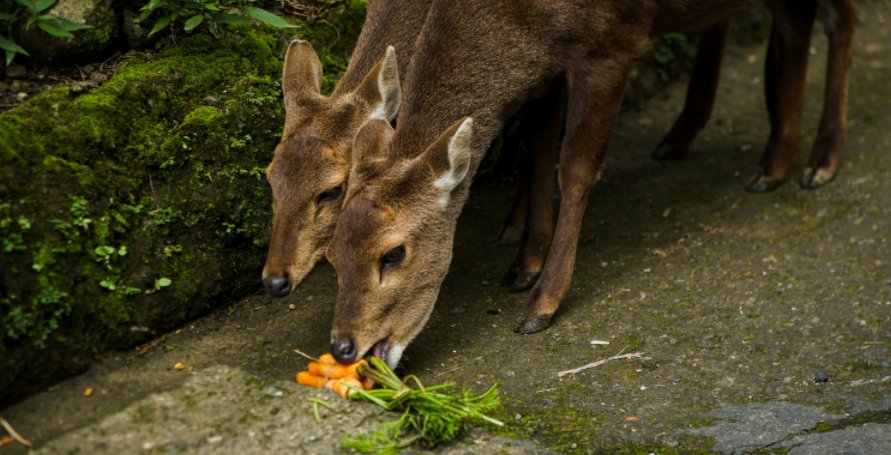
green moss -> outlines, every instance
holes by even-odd
[[[329,74],[341,72],[359,28],[340,27],[341,38],[332,49],[328,31],[301,25],[296,36],[262,27],[247,27],[218,39],[199,34],[184,39],[178,47],[131,59],[103,86],[78,96],[64,87],[46,91],[0,117],[0,240],[0,292],[0,403],[60,375],[80,369],[97,352],[110,348],[123,348],[170,329],[203,312],[256,290],[268,237],[270,200],[263,172],[280,133],[283,117],[280,87],[281,59],[288,42],[297,36],[314,41]],[[361,9],[348,9],[342,14],[348,23],[361,23]],[[170,279],[171,286],[157,286],[161,278]],[[36,362],[48,368],[24,368]]]

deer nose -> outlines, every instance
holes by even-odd
[[[291,285],[288,276],[278,276],[270,275],[263,278],[263,284],[265,289],[268,294],[274,297],[283,297],[289,294],[291,290]]]
[[[338,338],[332,342],[330,349],[331,353],[339,363],[349,364],[355,362],[357,353],[353,341],[349,338]]]

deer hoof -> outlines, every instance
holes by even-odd
[[[800,181],[801,188],[808,189],[816,189],[828,183],[834,179],[836,174],[835,170],[824,168],[817,168],[807,167],[805,170]]]
[[[776,189],[783,183],[783,179],[778,179],[758,173],[756,173],[745,186],[745,191],[752,193],[765,193]]]
[[[658,161],[679,159],[685,155],[687,149],[675,146],[663,142],[656,147],[651,154],[652,158]]]
[[[543,315],[524,315],[519,318],[518,323],[515,329],[515,332],[523,334],[530,334],[542,331],[549,327],[549,325],[552,315],[550,314],[545,314]]]
[[[524,228],[521,224],[520,226],[514,225],[504,225],[500,231],[497,239],[497,243],[502,246],[508,246],[518,244],[521,240]]]
[[[532,288],[537,282],[542,272],[520,272],[515,274],[515,278],[510,286],[510,291],[515,293],[524,292]]]

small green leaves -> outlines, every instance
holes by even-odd
[[[158,288],[169,287],[172,283],[171,279],[164,277],[160,277],[162,278],[157,279],[155,283]]]
[[[289,23],[280,17],[266,10],[256,7],[247,6],[242,8],[243,12],[263,23],[278,28],[294,28],[295,26]]]
[[[204,16],[202,15],[195,15],[190,18],[184,23],[184,29],[186,32],[190,32],[203,22]]]
[[[157,21],[153,26],[148,36],[151,36],[169,26],[174,16],[164,16]]]
[[[113,291],[117,289],[117,286],[115,282],[107,279],[105,280],[100,281],[100,286],[110,291]]]
[[[23,27],[27,31],[34,25],[49,35],[60,38],[74,38],[72,32],[93,27],[87,24],[68,21],[49,14],[42,14],[51,8],[59,0],[16,0],[17,5],[10,3],[4,3],[4,11],[0,12],[0,25],[8,32],[14,28]],[[11,38],[11,34],[6,35],[0,35],[0,48],[4,49],[6,66],[10,65],[17,54],[30,55]]]

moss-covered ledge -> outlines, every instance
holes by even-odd
[[[65,87],[53,89],[0,116],[0,404],[11,402],[59,377],[83,369],[98,351],[129,347],[257,289],[268,234],[270,198],[263,173],[284,122],[280,89],[281,58],[291,37],[313,40],[329,75],[341,75],[363,14],[360,2],[344,13],[339,40],[334,29],[304,27],[282,32],[256,26],[221,38],[199,35],[182,40],[176,48],[134,58],[103,86],[79,95]],[[337,42],[339,47],[327,52],[327,45]]]

